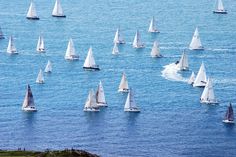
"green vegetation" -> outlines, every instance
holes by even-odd
[[[43,152],[35,151],[26,151],[22,150],[12,151],[8,151],[0,150],[0,157],[99,157],[98,155],[92,154],[85,151],[79,150],[70,149],[72,150],[65,149],[67,150],[55,151],[53,151],[47,150]]]

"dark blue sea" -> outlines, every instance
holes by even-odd
[[[62,6],[67,17],[59,19],[50,16],[54,5],[54,0],[34,0],[40,21],[30,21],[25,18],[30,1],[10,0],[0,0],[0,25],[6,38],[0,41],[0,149],[10,149],[25,148],[29,150],[36,150],[74,148],[81,149],[107,157],[176,157],[180,156],[195,157],[209,157],[236,156],[236,126],[228,126],[221,123],[230,100],[236,111],[236,0],[225,0],[224,5],[228,11],[228,15],[217,15],[212,13],[215,4],[215,0],[90,0],[61,0]],[[205,63],[207,75],[213,79],[215,94],[220,103],[219,105],[206,105],[200,104],[199,99],[203,89],[190,86],[186,82],[192,71],[197,72],[202,62]],[[109,107],[103,109],[98,113],[84,113],[83,108],[90,88],[97,89],[98,81],[102,80]],[[135,99],[141,110],[139,114],[123,112],[126,95],[117,92],[123,70],[126,72],[129,85],[134,89]],[[26,113],[21,110],[27,84],[31,85],[38,113]],[[190,70],[185,72],[176,72],[164,67],[178,60],[184,49],[188,53]],[[94,72],[84,71],[82,67],[88,50],[92,45],[96,63],[100,65],[101,71]],[[80,60],[76,62],[65,61],[64,56],[70,36],[74,41],[76,51],[80,56]],[[203,51],[189,51],[188,46],[197,25],[198,27],[202,43],[206,50]],[[120,53],[117,57],[111,54],[115,32],[118,26],[126,41],[125,45],[119,46]],[[48,60],[52,60],[53,72],[45,75],[45,84],[41,85],[35,83],[39,69],[44,68]],[[131,45],[137,28],[140,30],[142,40],[147,47],[140,50],[133,49]],[[12,56],[6,53],[9,35],[14,35],[15,43],[19,55]],[[156,39],[160,44],[160,48],[163,58],[156,59],[150,57],[151,46]],[[36,52],[36,45],[40,32],[44,35],[46,51],[45,55]],[[147,32],[151,16],[155,16],[160,34],[153,35]]]

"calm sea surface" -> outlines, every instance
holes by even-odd
[[[215,2],[211,0],[122,0],[62,0],[62,6],[68,18],[60,19],[51,17],[54,0],[35,0],[36,7],[40,21],[30,21],[25,18],[29,5],[29,1],[11,0],[0,0],[0,25],[7,39],[0,40],[0,149],[16,149],[20,147],[35,150],[74,148],[83,149],[106,157],[115,156],[123,157],[138,156],[166,157],[185,156],[236,156],[236,128],[223,125],[222,120],[227,106],[230,100],[236,109],[236,5],[235,0],[228,0],[224,2],[228,15],[216,15],[212,13]],[[199,98],[203,89],[193,88],[185,82],[192,72],[197,72],[202,61],[206,64],[207,75],[213,78],[215,94],[221,104],[214,106],[199,104]],[[194,29],[198,25],[201,39],[206,51],[187,51],[189,57],[190,71],[177,73],[163,67],[179,59],[184,49],[188,48]],[[104,109],[99,113],[83,113],[83,107],[87,97],[89,89],[98,87],[99,79],[103,81],[106,97],[109,107]],[[140,114],[125,113],[123,109],[126,95],[117,92],[123,70],[125,71],[130,85],[134,90],[137,103],[141,109]],[[31,85],[38,111],[32,114],[22,112],[21,107],[28,82]],[[89,46],[93,47],[95,60],[102,70],[98,72],[85,72],[82,68]],[[115,30],[119,25],[127,44],[120,46],[120,55],[115,57],[111,55]],[[75,48],[80,57],[79,62],[70,62],[63,60],[68,41],[71,36],[74,40]],[[35,81],[39,69],[45,67],[47,60],[51,60],[53,64],[53,73],[45,76],[45,84],[39,86]],[[142,40],[146,45],[146,49],[136,50],[131,47],[136,29],[140,30]],[[19,55],[10,57],[6,52],[9,35],[13,35]],[[160,59],[154,59],[150,57],[150,51],[154,40],[160,42],[161,53],[165,56]],[[38,37],[41,32],[45,38],[46,54],[39,54],[35,51]],[[153,35],[147,32],[151,16],[156,17],[160,34]]]

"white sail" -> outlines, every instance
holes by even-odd
[[[153,16],[150,22],[150,23],[149,27],[148,32],[152,33],[156,33],[159,32],[157,28],[156,27],[156,22],[154,16]]]
[[[117,30],[115,34],[114,40],[113,41],[115,45],[115,43],[118,44],[124,44],[125,42],[121,35],[120,34],[120,30],[118,27]]]
[[[4,39],[4,35],[0,26],[0,39]]]
[[[66,61],[67,60],[76,60],[80,58],[78,57],[80,56],[76,55],[74,44],[72,38],[70,38],[68,44],[65,56]]]
[[[224,8],[222,0],[218,0],[218,5],[217,10],[224,11]]]
[[[117,43],[114,43],[114,46],[112,52],[113,55],[118,55],[119,53],[119,49]]]
[[[96,102],[96,98],[93,90],[91,89],[89,92],[89,94],[84,107],[84,111],[99,111],[99,110],[98,106]]]
[[[177,65],[180,71],[181,70],[188,70],[189,69],[188,58],[186,53],[184,51],[183,53],[180,60],[179,59],[179,63]]]
[[[36,49],[38,52],[45,52],[44,41],[44,39],[42,35],[40,35],[38,41]]]
[[[98,88],[96,94],[96,101],[98,106],[107,106],[107,102],[106,102],[104,90],[102,84],[101,80],[98,86]]]
[[[60,0],[56,0],[52,14],[52,16],[61,17],[65,17],[63,10],[61,5]]]
[[[205,68],[204,63],[202,63],[197,75],[195,80],[193,84],[194,87],[204,87],[206,85],[207,79],[206,72]]]
[[[48,60],[47,64],[44,71],[46,73],[51,73],[52,71],[52,64],[50,60]]]
[[[212,104],[217,103],[217,99],[216,101],[214,93],[212,82],[213,81],[209,78],[208,77],[207,83],[204,89],[200,99],[201,103],[203,103]]]
[[[41,68],[40,70],[37,77],[36,82],[36,83],[43,84],[44,82],[44,78],[43,73]]]
[[[129,88],[128,83],[126,76],[127,75],[123,72],[121,81],[119,87],[118,91],[121,92],[128,92]]]
[[[92,47],[90,47],[85,61],[83,67],[86,68],[92,68],[90,69],[95,68],[93,69],[98,68],[98,65],[96,65],[95,60],[93,56]]]
[[[37,108],[36,110],[33,96],[31,89],[29,85],[27,85],[27,88],[24,100],[22,106],[22,110],[27,111],[37,111]]]
[[[153,46],[151,52],[151,57],[162,57],[161,53],[160,55],[160,50],[159,45],[157,41],[154,41]]]
[[[143,48],[144,46],[144,45],[141,41],[141,37],[139,31],[140,30],[137,30],[134,38],[133,44],[132,44],[134,48]]]
[[[192,50],[202,50],[203,48],[202,44],[201,43],[200,36],[198,31],[198,27],[196,27],[194,34],[192,38],[192,40],[189,46],[189,49]]]
[[[124,111],[133,112],[140,112],[140,110],[138,108],[134,99],[134,97],[132,89],[131,88],[127,96],[126,102],[124,107]]]
[[[16,50],[17,52],[15,45],[14,46],[14,41],[12,36],[10,36],[9,39],[8,47],[7,48],[7,52],[11,54],[16,54],[17,53]]]
[[[194,85],[193,84],[195,80],[195,75],[193,71],[188,81],[188,84]]]
[[[39,19],[36,12],[35,3],[34,5],[33,1],[31,1],[29,9],[27,13],[27,16],[26,17],[30,19]]]

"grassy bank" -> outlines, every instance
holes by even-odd
[[[85,151],[80,150],[76,150],[72,149],[71,150],[67,150],[55,151],[48,150],[43,152],[35,151],[24,151],[20,150],[14,151],[10,151],[0,150],[0,157],[98,157],[98,155],[92,154]]]

